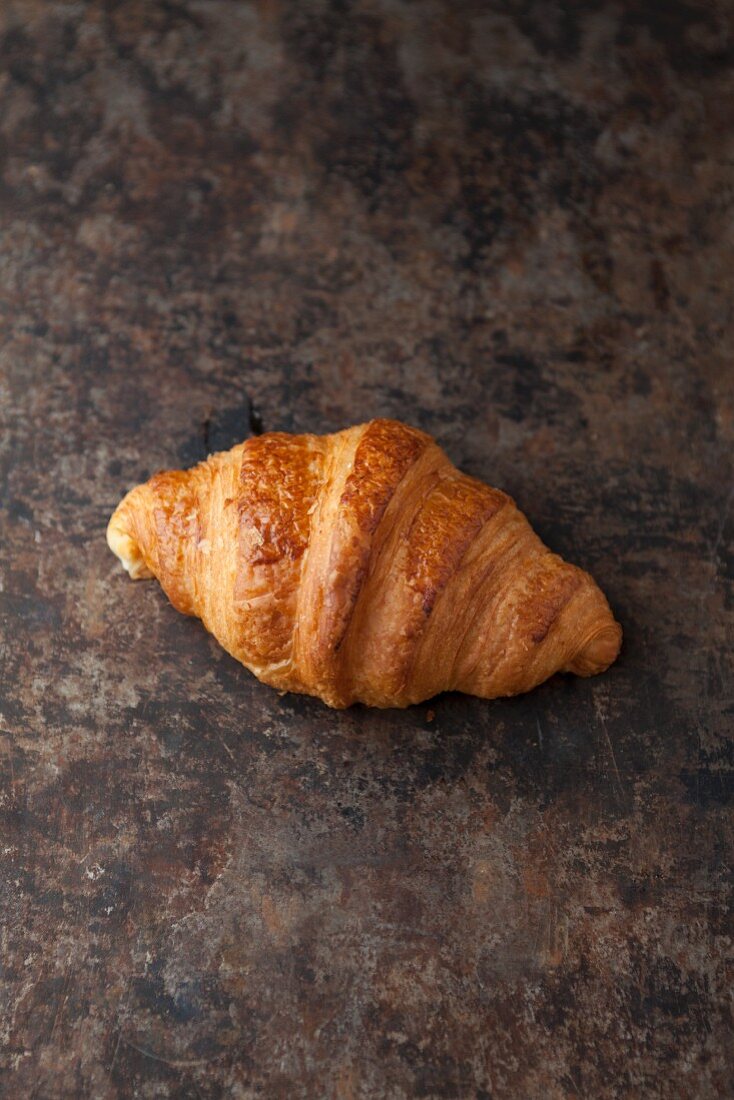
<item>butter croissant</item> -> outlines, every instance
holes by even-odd
[[[327,436],[272,433],[252,438],[186,471],[161,472],[127,494],[111,517],[107,533],[108,544],[133,578],[155,576],[178,611],[198,616],[229,653],[275,689],[315,694],[334,708],[358,701],[380,707],[404,707],[450,689],[489,698],[526,692],[560,670],[588,676],[605,670],[618,655],[622,634],[601,591],[589,575],[547,550],[509,496],[459,472],[428,435],[395,421],[380,419]]]

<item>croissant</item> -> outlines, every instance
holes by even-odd
[[[250,439],[187,470],[161,472],[129,492],[110,517],[107,542],[133,579],[156,576],[176,609],[199,618],[224,648],[261,680],[280,690],[312,694],[338,709],[358,701],[378,707],[404,707],[450,689],[489,698],[526,692],[560,670],[588,676],[605,670],[618,655],[622,633],[601,590],[587,573],[546,549],[510,496],[458,471],[431,437],[398,421],[379,419],[329,435],[270,433]]]

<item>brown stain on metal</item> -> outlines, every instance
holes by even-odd
[[[261,910],[265,927],[274,940],[279,941],[282,939],[285,931],[285,925],[283,920],[277,909],[273,900],[269,895],[265,894],[261,900]]]
[[[485,906],[492,897],[493,883],[492,866],[489,861],[479,860],[475,865],[472,877],[472,896],[475,903],[481,906]]]
[[[523,886],[526,893],[529,897],[536,898],[547,898],[550,894],[550,888],[546,875],[538,867],[526,866],[523,871]]]

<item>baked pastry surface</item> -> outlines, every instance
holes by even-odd
[[[381,707],[404,707],[450,689],[489,698],[526,692],[560,670],[586,676],[603,671],[617,658],[622,634],[601,591],[589,574],[548,551],[508,495],[458,471],[430,436],[396,421],[380,419],[327,436],[270,433],[254,437],[187,470],[161,472],[128,493],[112,515],[107,532],[108,544],[134,579],[155,576],[177,610],[199,617],[225,649],[263,681],[280,690],[313,694],[334,708],[358,701]]]

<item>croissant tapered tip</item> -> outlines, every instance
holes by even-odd
[[[153,577],[143,557],[139,543],[133,536],[130,529],[130,509],[129,502],[131,494],[130,492],[116,509],[110,519],[107,529],[106,536],[108,545],[133,580]]]
[[[598,629],[589,637],[585,641],[577,652],[568,667],[568,671],[584,677],[591,676],[603,672],[613,664],[620,651],[622,639],[622,631],[620,625],[613,620]]]

